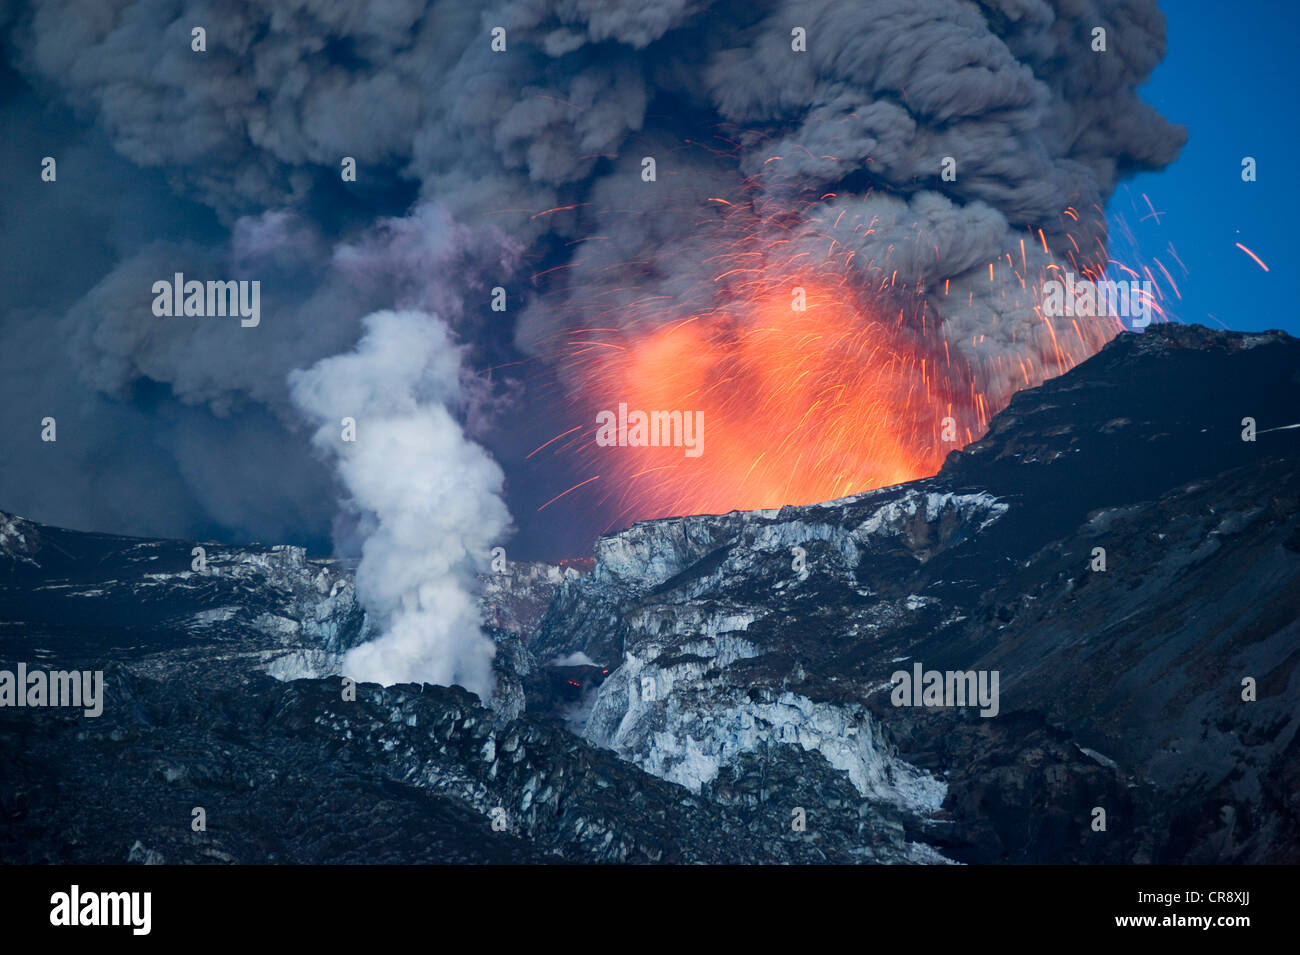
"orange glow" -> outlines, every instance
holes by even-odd
[[[626,402],[630,410],[703,411],[703,453],[689,458],[682,447],[594,447],[603,478],[624,508],[639,518],[811,503],[903,481],[934,471],[948,449],[938,439],[945,405],[921,370],[923,356],[909,350],[889,324],[865,318],[843,296],[806,284],[807,310],[791,309],[792,281],[754,290],[746,322],[737,314],[720,313],[649,331],[628,347],[594,356],[581,366],[587,394],[608,396],[607,405]]]
[[[819,262],[805,233],[797,240],[778,225],[752,216],[721,222],[717,254],[705,263],[708,277],[690,295],[710,305],[691,313],[661,295],[639,295],[635,269],[609,305],[594,305],[557,344],[578,425],[535,450],[578,455],[582,479],[543,506],[578,490],[593,495],[612,525],[667,516],[773,508],[830,500],[935,474],[948,454],[981,437],[1015,390],[1039,384],[1090,357],[1121,328],[1118,321],[1047,317],[1041,305],[1042,282],[1069,267],[1083,277],[1099,277],[1107,263],[1086,263],[1067,253],[1067,263],[1031,266],[1028,250],[1047,246],[1042,228],[1032,228],[1005,253],[971,270],[980,277],[950,303],[948,278],[929,290],[905,286],[894,264],[855,261],[855,253],[827,235]],[[694,458],[681,447],[599,446],[596,414],[617,409],[622,402],[630,411],[703,413],[703,452]],[[942,310],[970,308],[986,272],[1034,323],[998,334],[994,317],[984,333],[949,341],[951,321],[933,310],[931,294]],[[1079,214],[1068,208],[1062,220],[1076,223]],[[874,221],[855,226],[869,235]]]

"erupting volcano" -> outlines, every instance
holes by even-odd
[[[920,279],[905,285],[894,259],[862,261],[846,236],[872,234],[876,221],[847,221],[843,210],[816,236],[808,232],[817,215],[775,221],[721,199],[708,200],[727,208],[721,218],[702,223],[719,252],[702,263],[688,300],[709,303],[681,318],[664,296],[636,294],[646,262],[623,264],[629,280],[602,293],[608,301],[588,310],[590,324],[569,330],[559,347],[569,377],[572,413],[585,421],[537,449],[577,454],[588,474],[544,506],[573,491],[593,494],[615,523],[666,516],[776,508],[835,499],[933,474],[949,452],[981,437],[989,420],[1016,391],[1062,373],[1093,354],[1124,326],[1113,317],[1051,317],[1043,308],[1042,283],[1068,269],[1099,279],[1109,265],[1136,275],[1109,257],[1097,238],[1090,258],[1080,253],[1068,227],[1081,219],[1072,207],[1061,217],[1069,251],[1058,266],[1041,230],[1028,230],[1014,251],[964,274],[963,287],[980,280],[998,289],[1001,314],[1016,315],[1015,327],[998,336],[997,315],[986,327],[999,342],[986,348],[984,333],[956,340],[952,317],[975,305],[975,291],[959,294],[951,279],[929,289]],[[703,414],[703,454],[686,454],[668,441],[623,440],[613,449],[596,440],[597,417],[619,407]],[[910,233],[912,246],[927,241],[917,225]],[[808,206],[827,209],[831,194]],[[1105,235],[1093,221],[1082,232]]]
[[[944,353],[894,321],[875,317],[849,289],[816,283],[779,282],[760,277],[736,304],[664,327],[622,335],[624,344],[576,340],[574,356],[591,394],[621,398],[634,408],[702,410],[707,444],[700,458],[689,458],[676,448],[643,448],[604,452],[592,463],[602,468],[620,515],[643,517],[767,508],[824,500],[906,480],[933,470],[947,449],[940,441],[941,418],[960,415],[965,438],[985,423],[968,412],[982,403],[982,395],[954,394],[954,377],[940,368]],[[794,295],[804,296],[803,311],[790,307]]]

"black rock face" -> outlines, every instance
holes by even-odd
[[[347,566],[284,548],[205,546],[206,568],[195,571],[194,543],[127,539],[59,530],[0,514],[0,668],[103,669],[106,682],[102,717],[72,709],[0,707],[0,860],[7,862],[1300,862],[1300,473],[1300,342],[1279,333],[1246,335],[1167,325],[1120,337],[1073,372],[1017,395],[980,442],[952,454],[936,477],[816,506],[648,522],[599,540],[590,573],[523,564],[484,584],[484,617],[497,643],[497,694],[488,706],[459,688],[361,685],[349,700],[337,675],[343,652],[371,637]],[[997,715],[972,706],[894,706],[891,677],[918,664],[926,670],[998,673]],[[1255,441],[1243,441],[1244,417],[1255,420]],[[201,806],[207,829],[190,825]]]

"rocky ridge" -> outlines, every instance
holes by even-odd
[[[483,580],[484,621],[497,643],[497,692],[489,707],[458,688],[362,686],[346,701],[336,677],[344,651],[370,636],[346,563],[310,559],[298,548],[205,544],[207,568],[194,570],[193,543],[79,534],[0,514],[0,664],[106,668],[110,688],[103,718],[0,708],[0,861],[137,861],[1264,862],[1297,861],[1300,691],[1300,428],[1300,343],[1280,333],[1249,335],[1156,325],[1142,335],[1123,335],[1074,371],[1016,396],[979,442],[952,454],[935,477],[815,506],[645,522],[599,540],[591,569],[514,563]],[[913,666],[999,672],[1000,711],[892,706],[890,674]],[[213,821],[206,834],[189,831],[189,810],[202,804]],[[1108,812],[1105,833],[1089,826],[1097,806]],[[1256,441],[1242,441],[1243,417],[1256,420]],[[1242,701],[1244,678],[1256,682],[1255,701]]]

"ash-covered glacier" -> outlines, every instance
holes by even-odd
[[[0,860],[8,862],[1108,862],[1297,862],[1300,843],[1300,468],[1300,342],[1276,332],[1254,335],[1155,325],[1141,335],[1123,335],[1070,373],[1016,395],[979,442],[952,454],[935,477],[819,505],[645,522],[598,540],[590,566],[513,563],[481,581],[485,628],[496,641],[496,696],[486,703],[458,688],[359,685],[351,696],[338,674],[344,652],[372,636],[346,562],[311,559],[300,548],[143,540],[62,530],[0,513],[0,663],[105,670],[104,715],[0,707]],[[991,719],[970,706],[894,706],[890,675],[917,665],[936,671],[998,671],[1001,707]],[[190,830],[190,809],[207,810],[208,830]],[[1106,809],[1107,830],[1092,827],[1096,807]],[[1242,439],[1246,417],[1258,423],[1254,441]]]

